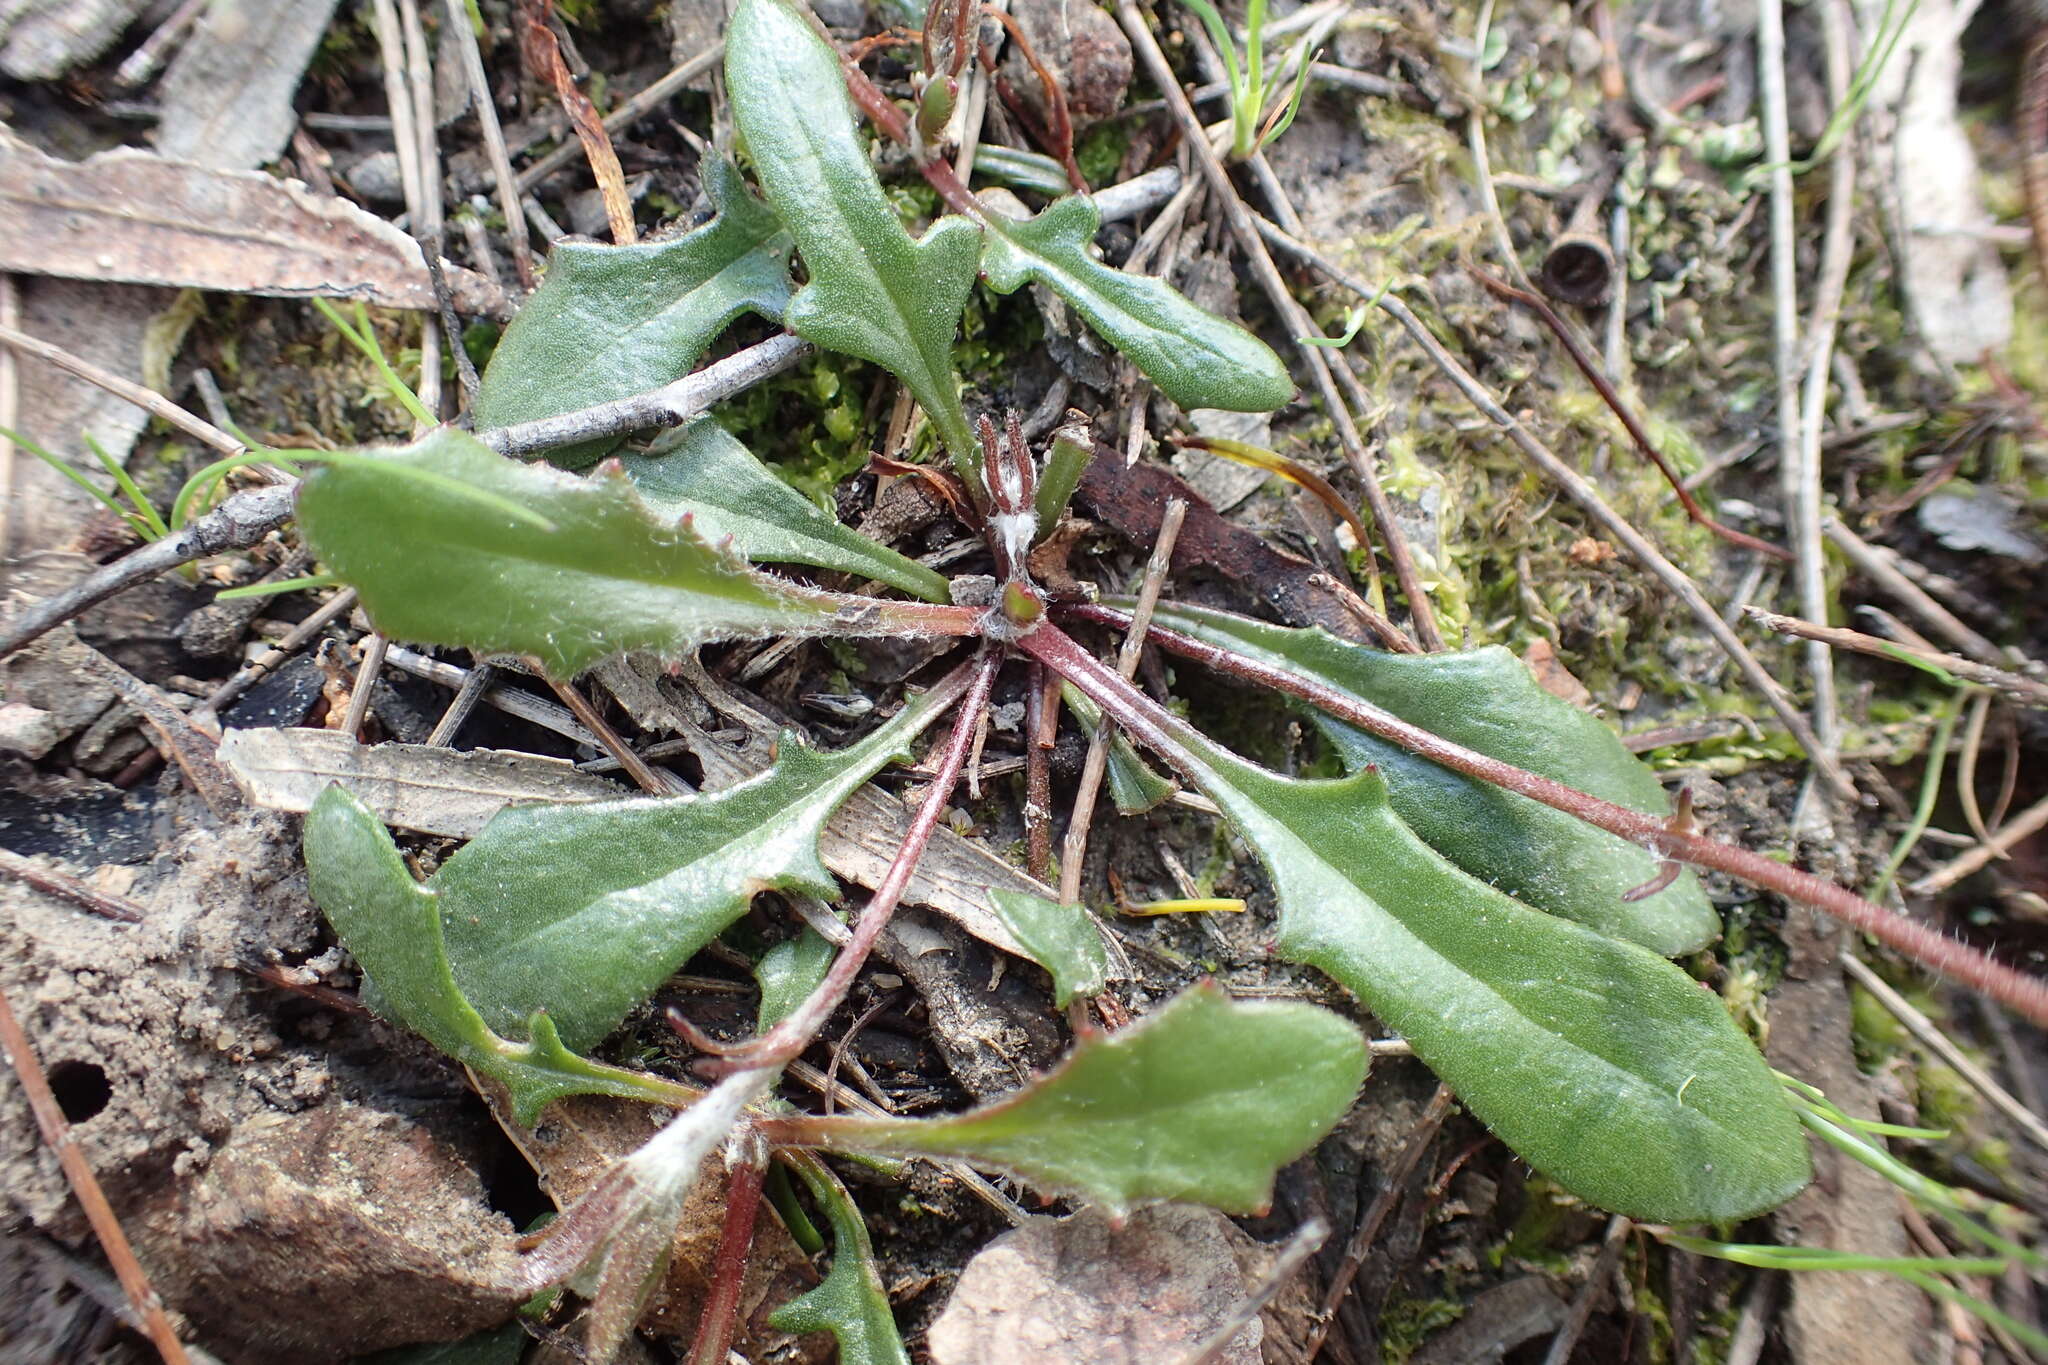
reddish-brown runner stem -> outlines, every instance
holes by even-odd
[[[782,1065],[799,1054],[817,1034],[846,995],[907,888],[942,813],[958,783],[1004,654],[999,649],[987,648],[968,667],[973,674],[946,741],[936,775],[897,854],[861,914],[850,940],[837,956],[822,983],[799,1006],[765,1035],[710,1061],[707,1069],[721,1076],[743,1069]]]
[[[729,1161],[725,1213],[710,1292],[703,1305],[688,1365],[725,1365],[734,1333],[766,1172],[767,1151],[758,1138],[748,1137],[742,1141],[747,1150],[743,1158]]]
[[[2004,1003],[2040,1026],[2048,1027],[2048,982],[2009,967],[1968,946],[1827,881],[1754,852],[1678,828],[1664,818],[1622,807],[1460,746],[1331,687],[1155,624],[1147,637],[1156,644],[1238,679],[1270,687],[1449,769],[1538,801],[1672,859],[1713,869],[1820,910],[1934,970]],[[1140,694],[1094,664],[1094,660],[1057,629],[1042,628],[1019,643],[1084,688],[1134,735],[1173,757],[1172,727],[1182,724]],[[1126,629],[1129,614],[1103,606],[1079,605],[1057,609],[1062,618]]]

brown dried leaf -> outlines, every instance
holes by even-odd
[[[1193,1205],[1167,1204],[1142,1208],[1119,1227],[1093,1206],[1065,1220],[1040,1220],[999,1237],[969,1261],[947,1306],[929,1330],[928,1345],[935,1365],[1146,1365],[1185,1358],[1225,1321],[1255,1286],[1261,1249],[1221,1213]],[[1226,1365],[1259,1365],[1263,1327],[1255,1318],[1215,1358]]]
[[[394,226],[340,199],[317,197],[302,184],[255,172],[216,171],[124,147],[76,164],[57,160],[0,130],[0,271],[289,297],[337,297],[423,312],[437,306],[419,245]],[[469,270],[450,265],[443,268],[458,312],[509,317],[510,303],[502,288]]]

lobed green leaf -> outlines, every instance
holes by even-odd
[[[1267,1206],[1275,1170],[1308,1149],[1347,1112],[1367,1071],[1368,1053],[1357,1028],[1332,1012],[1297,1002],[1235,1002],[1211,982],[1185,991],[1154,1014],[1113,1034],[1087,1034],[1058,1067],[1011,1096],[963,1115],[940,1119],[882,1119],[841,1116],[800,1121],[804,1140],[842,1150],[954,1157],[1009,1172],[1043,1190],[1079,1194],[1118,1212],[1152,1200],[1187,1199],[1246,1214]]]
[[[837,1339],[841,1365],[910,1365],[884,1288],[865,1223],[845,1186],[819,1161],[801,1157],[793,1163],[832,1225],[834,1242],[832,1267],[822,1283],[772,1313],[769,1320],[778,1330],[796,1334],[829,1331]]]
[[[913,241],[882,190],[859,139],[837,55],[787,0],[742,0],[727,25],[726,78],[737,124],[765,196],[790,232],[811,279],[785,307],[785,326],[821,346],[872,361],[899,377],[922,406],[956,460],[971,466],[978,460],[958,391],[951,353],[965,303],[978,271],[980,231],[964,218],[945,217]]]
[[[824,980],[837,953],[835,946],[807,925],[797,938],[781,941],[769,947],[754,965],[753,973],[760,993],[756,1027],[758,1033],[765,1034],[803,1002]]]
[[[671,517],[689,516],[698,534],[713,541],[730,536],[733,547],[751,561],[803,564],[860,575],[934,602],[949,600],[946,577],[845,526],[779,478],[716,421],[703,416],[684,429],[673,448],[658,454],[622,456],[621,464],[652,506]]]
[[[376,990],[367,993],[380,1013],[414,1031],[452,1058],[506,1086],[521,1122],[530,1123],[548,1102],[572,1094],[602,1094],[675,1104],[681,1089],[651,1077],[587,1061],[566,1050],[545,1012],[521,1021],[530,1033],[527,1043],[511,1042],[493,1032],[457,985],[446,953],[439,896],[414,882],[384,825],[358,799],[336,785],[322,792],[306,818],[303,841],[311,893]]]
[[[789,238],[774,214],[747,192],[736,170],[722,157],[703,162],[704,187],[718,212],[716,218],[680,238],[622,246],[562,241],[551,250],[546,276],[506,329],[484,374],[475,407],[476,426],[483,431],[565,413],[664,386],[688,374],[711,341],[744,311],[779,322],[791,291],[788,266]],[[619,443],[616,437],[560,449],[550,458],[572,467],[590,463]]]
[[[1100,225],[1100,216],[1091,198],[1073,195],[1056,201],[1030,220],[989,215],[981,264],[990,287],[1006,295],[1028,283],[1043,284],[1059,295],[1173,401],[1185,409],[1212,408],[1259,412],[1277,409],[1293,396],[1294,385],[1278,355],[1248,331],[1204,310],[1162,280],[1124,273],[1089,255],[1088,247]]]
[[[755,892],[776,888],[832,898],[838,886],[817,855],[818,836],[836,808],[872,775],[898,756],[938,707],[929,693],[865,739],[838,752],[822,753],[783,736],[775,765],[748,781],[713,792],[682,797],[507,808],[443,865],[430,884],[442,903],[453,976],[490,1026],[507,1031],[543,1007],[570,1047],[584,1048],[600,1040],[702,947],[743,913]]]
[[[1396,655],[1342,641],[1317,628],[1289,629],[1205,608],[1161,604],[1155,622],[1330,685],[1456,743],[1637,811],[1666,815],[1670,803],[1652,771],[1626,750],[1607,725],[1541,688],[1520,660],[1499,647],[1424,655]],[[1690,869],[1657,894],[1631,904],[1621,895],[1654,879],[1660,866],[1657,855],[1536,801],[1460,775],[1319,712],[1315,718],[1353,772],[1375,765],[1385,777],[1394,812],[1428,844],[1474,876],[1532,905],[1670,957],[1694,950],[1719,937],[1720,920]]]
[[[390,638],[535,657],[554,676],[568,678],[610,655],[640,649],[673,657],[705,641],[776,634],[878,634],[894,629],[872,601],[807,590],[754,572],[735,556],[708,543],[685,522],[668,521],[648,506],[621,472],[585,478],[499,456],[467,433],[445,427],[406,447],[359,456],[312,471],[300,486],[297,516],[309,547],[342,580],[356,587],[376,628]]]

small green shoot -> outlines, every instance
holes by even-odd
[[[1264,31],[1267,14],[1267,0],[1249,0],[1246,17],[1246,44],[1242,56],[1212,0],[1183,0],[1200,19],[1221,54],[1230,91],[1232,136],[1231,158],[1246,161],[1287,130],[1297,114],[1309,82],[1309,68],[1313,59],[1306,40],[1297,43],[1291,92],[1276,101],[1275,72],[1268,72],[1264,63]]]
[[[439,419],[428,410],[411,387],[404,383],[390,363],[375,335],[375,330],[364,305],[359,302],[355,305],[356,323],[352,326],[333,305],[324,299],[315,297],[312,301],[317,310],[358,350],[370,360],[384,381],[392,397],[422,426],[431,427],[439,425]]]

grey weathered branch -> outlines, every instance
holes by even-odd
[[[0,629],[0,657],[6,657],[52,629],[120,591],[203,556],[254,545],[290,518],[296,484],[276,484],[232,494],[214,511],[193,521],[182,531],[146,545],[101,568],[64,591],[35,604]]]

